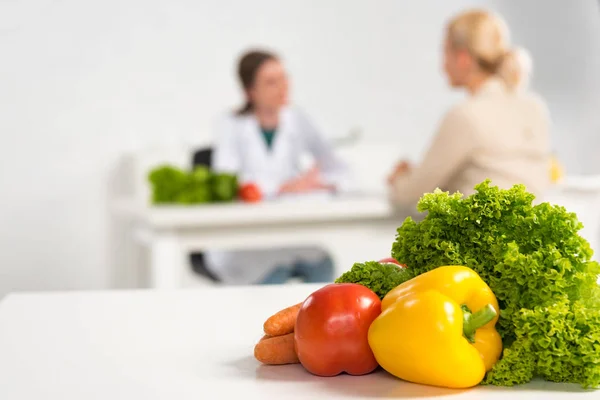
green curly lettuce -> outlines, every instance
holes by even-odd
[[[214,201],[218,201],[227,202],[234,200],[237,194],[238,186],[237,178],[235,175],[220,173],[222,174],[214,174],[211,179],[211,187]]]
[[[151,170],[147,176],[152,188],[152,202],[157,204],[162,203],[170,203],[181,202],[182,193],[185,193],[190,181],[188,174],[184,171],[176,167],[168,165],[162,165]]]
[[[351,269],[336,279],[335,283],[354,283],[363,285],[375,292],[381,299],[391,290],[400,284],[414,277],[408,270],[397,265],[389,263],[381,263],[373,261],[362,263],[355,263]]]
[[[427,212],[426,218],[417,223],[409,217],[399,229],[392,251],[394,258],[406,265],[416,275],[443,265],[465,265],[476,271],[489,285],[498,299],[501,310],[498,329],[503,338],[504,350],[502,358],[487,375],[484,383],[499,385],[511,385],[525,383],[537,376],[550,381],[578,383],[585,387],[600,387],[600,289],[596,282],[600,269],[599,264],[591,260],[592,252],[589,243],[577,233],[583,227],[574,213],[569,213],[562,207],[545,203],[533,205],[534,196],[526,191],[524,186],[518,185],[508,190],[502,190],[485,181],[477,186],[474,194],[465,198],[459,193],[454,194],[438,191],[424,195],[417,207],[420,212]]]
[[[147,176],[152,188],[152,202],[155,204],[197,204],[213,202],[230,202],[236,199],[238,188],[237,176],[223,173],[214,173],[208,168],[203,166],[199,166],[190,171],[186,171],[170,165],[161,165],[151,170]]]

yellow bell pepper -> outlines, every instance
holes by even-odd
[[[398,286],[387,294],[382,301],[382,313],[371,325],[368,334],[369,344],[379,364],[388,372],[404,380],[418,383],[451,388],[465,388],[477,385],[498,360],[502,350],[502,341],[495,327],[498,317],[499,306],[495,296],[486,283],[471,269],[461,266],[444,266],[418,276]]]

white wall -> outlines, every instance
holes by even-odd
[[[294,100],[310,113],[329,135],[340,135],[359,125],[370,139],[391,141],[400,152],[420,156],[443,110],[461,95],[448,92],[440,72],[440,40],[445,19],[468,4],[494,4],[480,1],[437,1],[403,2],[395,0],[304,0],[124,1],[24,0],[0,3],[0,266],[0,294],[13,290],[105,288],[111,283],[107,189],[111,169],[123,152],[151,143],[202,142],[209,137],[212,118],[241,100],[232,69],[239,51],[253,45],[267,45],[284,55],[292,76]],[[591,51],[595,45],[582,28],[570,43],[573,58]],[[589,10],[593,0],[575,2],[551,1],[554,18],[566,9]],[[572,72],[566,62],[557,78],[552,65],[538,66],[544,85]],[[528,18],[507,11],[511,19],[522,19],[521,24],[532,26],[532,15],[545,15],[543,10],[527,8]],[[578,87],[559,87],[557,97],[586,91],[586,77]],[[536,56],[548,56],[544,37],[531,40]],[[562,118],[559,101],[555,118],[559,124],[573,119],[572,113]],[[588,17],[580,24],[598,29],[599,20]],[[573,22],[582,17],[573,12]]]

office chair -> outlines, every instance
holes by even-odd
[[[194,152],[192,162],[192,167],[205,166],[211,169],[212,163],[212,157],[213,149],[209,147],[205,147],[207,148],[202,148]]]
[[[207,269],[204,254],[205,253],[199,252],[190,254],[190,259],[192,271],[201,276],[213,282],[220,282],[219,278],[213,274],[210,270]],[[204,166],[210,168],[212,164],[212,158],[213,150],[210,146],[205,148],[202,148],[194,152],[192,159],[192,167]]]

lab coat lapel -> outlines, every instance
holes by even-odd
[[[249,180],[255,179],[255,176],[261,176],[261,179],[272,183],[277,186],[294,176],[296,160],[294,148],[296,146],[295,141],[294,121],[288,112],[284,110],[281,113],[276,134],[270,150],[262,136],[260,125],[254,116],[249,116],[245,124],[244,140],[241,147],[246,154],[246,160],[247,172],[245,178]]]
[[[256,118],[253,115],[249,120],[247,132],[248,137],[251,139],[252,147],[252,151],[255,151],[255,153],[263,162],[269,158],[269,150],[265,141],[262,135],[261,128]]]
[[[290,118],[289,113],[283,110],[280,114],[277,130],[270,152],[271,159],[274,164],[273,166],[279,169],[284,165],[286,160],[290,155],[290,147],[293,146],[292,140],[293,132],[291,132],[291,125],[289,120]]]

